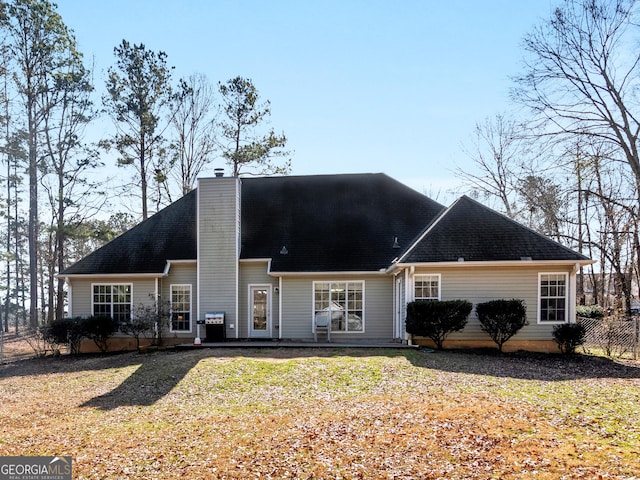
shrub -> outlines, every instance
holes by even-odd
[[[155,346],[159,346],[163,344],[164,334],[169,329],[170,311],[170,302],[155,301],[150,304],[140,304],[134,307],[131,324],[120,329],[125,333],[135,337],[139,348],[139,337],[148,332],[151,334],[151,344]],[[137,337],[131,329],[133,327],[134,330],[139,330]]]
[[[523,300],[515,299],[507,300],[501,299],[478,304],[476,310],[483,331],[487,333],[497,345],[500,352],[502,352],[503,344],[516,334],[523,326],[527,325],[526,312],[526,306]]]
[[[67,345],[71,354],[78,353],[81,340],[85,337],[83,319],[78,316],[73,318],[66,318],[55,320],[50,323],[44,328],[43,335],[45,340],[52,348],[52,350],[59,350],[61,345]]]
[[[566,354],[570,354],[574,353],[577,347],[584,344],[586,339],[586,329],[584,325],[575,323],[570,324],[561,324],[554,327],[552,335],[554,340],[558,345],[561,352]]]
[[[445,339],[450,333],[461,330],[465,327],[472,309],[472,304],[465,300],[452,300],[448,301],[418,301],[410,302],[407,306],[406,331],[414,335],[427,337],[433,340],[438,349],[442,349],[443,343]]]
[[[601,306],[595,305],[578,305],[576,308],[576,312],[577,316],[586,318],[590,318],[599,319],[604,317],[604,312]]]
[[[59,353],[59,347],[56,351],[55,345],[50,345],[47,341],[45,335],[45,328],[38,328],[36,329],[29,329],[23,337],[24,339],[34,351],[36,357],[42,357],[46,356],[48,349],[51,349],[52,353],[57,354]]]
[[[110,317],[102,316],[91,316],[81,321],[82,325],[84,336],[94,341],[100,352],[106,352],[108,348],[107,339],[113,334],[116,329],[116,324]]]
[[[140,338],[153,335],[155,322],[152,319],[151,315],[137,315],[129,322],[120,324],[119,328],[121,332],[134,338],[136,342],[136,349],[140,350]]]

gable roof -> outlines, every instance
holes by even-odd
[[[165,269],[167,260],[196,260],[196,191],[192,191],[175,202],[124,233],[63,271],[60,275],[91,274],[161,274]]]
[[[271,272],[374,271],[384,269],[409,246],[425,227],[444,210],[443,206],[384,174],[357,174],[277,177],[242,179],[241,258],[272,258]],[[283,245],[287,251],[286,255],[280,254]],[[394,248],[395,237],[400,248]]]
[[[386,269],[398,258],[400,263],[452,262],[462,257],[466,261],[511,261],[529,257],[533,260],[589,261],[589,259],[533,231],[465,196],[460,198],[449,209],[384,174],[331,175],[241,178],[241,259],[271,259],[271,272],[371,272]],[[63,271],[60,275],[163,274],[168,260],[197,260],[197,194],[195,190],[175,202]],[[285,246],[287,254],[280,253]]]
[[[400,258],[399,263],[456,262],[461,258],[465,261],[519,261],[525,258],[535,261],[557,260],[588,261],[588,257],[580,254],[528,228],[466,196],[460,198],[427,228],[415,244]]]

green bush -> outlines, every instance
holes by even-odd
[[[486,332],[497,345],[500,352],[502,352],[504,343],[512,337],[523,327],[528,324],[526,317],[526,306],[523,300],[516,299],[506,300],[502,299],[481,303],[476,306],[476,312],[480,321],[482,330]]]
[[[595,305],[578,305],[576,308],[576,312],[577,316],[586,318],[590,318],[599,319],[604,317],[604,312],[601,306]]]
[[[567,354],[571,354],[575,352],[576,348],[585,343],[586,337],[586,329],[584,325],[575,323],[570,324],[561,324],[554,327],[552,335],[554,340],[558,345],[561,352]]]
[[[67,345],[71,354],[78,353],[81,342],[85,335],[84,323],[84,319],[77,317],[65,318],[52,321],[43,329],[43,335],[46,342],[51,346],[54,351],[62,345]]]
[[[102,316],[92,316],[82,320],[82,324],[84,336],[94,341],[100,352],[106,352],[108,348],[107,339],[113,334],[116,329],[116,324],[110,317]]]
[[[461,330],[465,327],[472,309],[472,304],[465,300],[451,300],[449,301],[418,301],[410,302],[407,307],[406,329],[408,333],[419,336],[427,337],[433,340],[438,349],[442,349],[443,343],[445,339],[450,333]]]

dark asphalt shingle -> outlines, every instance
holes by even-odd
[[[520,260],[524,257],[529,257],[533,260],[588,260],[588,258],[522,225],[468,197],[464,196],[459,199],[437,219],[418,244],[403,256],[401,263],[443,262],[457,261],[460,257],[467,261],[509,261]]]
[[[291,176],[242,179],[241,220],[241,259],[272,258],[271,271],[276,272],[302,272],[375,271],[388,268],[397,257],[404,263],[456,261],[461,257],[468,261],[520,260],[523,256],[536,260],[582,260],[586,258],[464,196],[446,211],[443,206],[384,174],[348,174],[343,175]],[[195,190],[65,270],[62,274],[110,274],[163,273],[167,260],[195,260],[197,255],[196,192]],[[426,231],[426,236],[408,252],[405,251]],[[279,253],[286,246],[287,255]],[[435,221],[433,228],[427,228]]]

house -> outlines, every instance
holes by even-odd
[[[552,349],[551,333],[554,325],[575,319],[576,272],[581,265],[593,263],[589,259],[464,196],[447,208],[384,174],[329,175],[240,178],[219,176],[201,179],[193,191],[60,273],[68,285],[70,316],[109,315],[118,322],[129,321],[134,307],[160,299],[171,301],[171,322],[167,338],[174,342],[192,342],[201,328],[202,341],[217,339],[282,339],[313,342],[317,322],[330,322],[331,342],[408,342],[404,324],[407,303],[417,299],[465,299],[475,304],[498,298],[520,298],[527,303],[528,324],[506,345],[511,348]],[[450,336],[445,347],[492,345],[473,312],[466,328]],[[224,324],[216,327],[196,324],[215,317]]]

